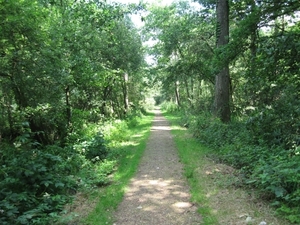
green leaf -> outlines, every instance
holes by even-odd
[[[58,182],[56,184],[55,182],[55,187],[64,187],[66,185],[62,184],[64,183]]]
[[[33,175],[35,173],[33,171],[29,170],[25,170],[24,174],[26,175],[24,176],[28,176],[26,177]]]
[[[274,192],[276,196],[276,197],[280,198],[278,197],[283,197],[285,192],[287,191],[283,188],[281,187],[275,187],[274,190]]]
[[[42,181],[41,184],[42,184],[46,187],[49,187],[50,184],[54,184],[53,183],[52,181]]]

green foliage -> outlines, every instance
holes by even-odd
[[[72,1],[24,0],[6,1],[0,0],[0,17],[1,21],[0,34],[0,190],[0,224],[46,224],[54,222],[63,206],[79,188],[91,188],[109,183],[108,175],[114,171],[116,156],[107,145],[106,139],[123,139],[129,127],[138,125],[135,115],[126,122],[115,123],[118,127],[106,137],[100,132],[100,127],[103,122],[125,117],[126,110],[130,111],[132,107],[138,108],[143,97],[141,93],[142,79],[139,70],[143,63],[143,52],[140,36],[127,15],[138,8],[133,5],[128,6],[95,1]],[[124,72],[129,75],[128,82],[123,79]],[[124,101],[125,97],[130,103],[127,110]]]
[[[113,216],[112,215],[118,204],[122,201],[125,189],[133,175],[136,173],[139,163],[145,149],[153,118],[153,114],[147,114],[146,116],[138,117],[138,125],[124,132],[123,129],[119,130],[120,134],[116,136],[121,137],[121,140],[115,140],[110,158],[116,159],[111,161],[103,161],[106,165],[99,170],[108,168],[108,172],[112,168],[116,170],[112,179],[113,185],[109,185],[106,187],[100,189],[97,193],[97,205],[87,218],[81,218],[84,223],[92,225],[103,224],[108,224],[112,223]],[[107,131],[112,128],[110,123],[108,123],[109,127],[105,130]],[[126,140],[128,141],[121,141]]]
[[[249,185],[257,189],[261,197],[272,202],[272,205],[277,208],[278,213],[282,214],[292,222],[299,223],[300,214],[299,207],[300,201],[299,194],[300,186],[299,165],[300,161],[299,154],[299,147],[295,147],[288,150],[284,149],[283,145],[267,144],[273,137],[269,139],[255,139],[265,132],[261,131],[265,129],[261,124],[256,126],[256,132],[247,129],[250,122],[236,121],[226,124],[221,122],[206,112],[196,116],[188,116],[189,126],[192,133],[202,143],[210,147],[215,150],[211,154],[215,158],[231,165],[240,170],[240,177],[238,185]],[[263,119],[259,121],[264,124],[268,123]]]
[[[198,107],[198,103],[199,97],[204,97],[206,90],[202,86],[203,82],[212,83],[214,82],[211,65],[211,61],[214,54],[213,46],[215,45],[214,34],[214,15],[209,15],[198,7],[191,5],[186,1],[174,2],[168,6],[152,6],[149,10],[151,13],[145,18],[145,26],[143,30],[146,39],[150,39],[154,37],[158,41],[152,46],[148,50],[150,54],[155,56],[157,64],[152,70],[156,72],[152,75],[152,79],[157,80],[157,83],[161,86],[163,99],[155,99],[160,103],[164,100],[169,101],[175,98],[175,89],[180,95],[176,96],[178,105],[189,105],[194,107]]]
[[[1,155],[2,153],[0,180],[0,192],[1,224],[45,224],[57,216],[58,212],[62,209],[64,205],[68,200],[67,194],[76,187],[74,180],[70,177],[60,156],[49,153],[49,149],[31,149],[17,148],[6,146],[2,146]],[[64,150],[56,145],[56,151],[62,151]]]
[[[300,52],[299,34],[299,20],[292,16],[300,5],[299,1],[290,0],[287,4],[246,1],[229,1],[230,7],[230,33],[229,44],[220,50],[216,50],[215,43],[215,22],[214,1],[196,1],[203,5],[202,9],[193,11],[188,5],[176,3],[166,7],[151,7],[151,13],[147,18],[145,31],[149,32],[159,40],[150,52],[155,55],[158,63],[156,76],[162,84],[164,100],[172,101],[175,97],[175,92],[181,111],[181,125],[189,127],[193,134],[201,142],[214,149],[213,156],[241,170],[241,182],[256,187],[264,197],[273,202],[279,212],[283,213],[291,222],[299,223],[299,195],[298,154],[300,141],[299,126],[300,117],[299,108],[299,64],[298,60]],[[228,63],[230,64],[231,108],[233,119],[231,123],[225,124],[210,115],[215,91],[212,87],[215,83],[213,76]],[[177,107],[169,103],[164,103],[163,108],[168,111],[176,111]]]
[[[87,159],[92,161],[93,162],[101,161],[107,158],[108,152],[109,154],[109,149],[107,146],[106,142],[102,133],[98,132],[90,141],[85,141],[81,143],[81,146],[83,153]]]
[[[252,136],[256,142],[262,141],[271,146],[281,146],[286,150],[293,149],[299,145],[300,138],[299,127],[300,111],[299,107],[300,101],[298,98],[294,98],[290,93],[298,92],[294,89],[290,88],[288,89],[283,89],[280,94],[277,100],[273,101],[270,105],[260,112],[259,111],[251,117],[248,120],[247,124]]]
[[[0,8],[2,25],[0,35],[0,50],[1,54],[0,67],[0,92],[1,136],[11,140],[18,136],[21,131],[16,128],[15,124],[28,122],[35,139],[42,144],[53,144],[57,142],[64,146],[68,140],[70,133],[79,132],[84,124],[90,122],[96,123],[107,118],[124,117],[125,107],[123,103],[125,96],[139,108],[138,104],[143,95],[137,95],[142,85],[137,85],[142,78],[138,73],[143,61],[141,43],[138,32],[134,27],[127,15],[132,10],[136,10],[133,6],[129,7],[92,1],[87,2],[79,1],[75,3],[67,0],[60,4],[55,2],[29,0],[25,2],[18,0],[11,2],[3,1]],[[130,76],[127,84],[122,77],[125,72]],[[132,87],[127,96],[124,88]]]
[[[103,132],[105,136],[107,139],[108,140],[113,142],[114,141],[118,141],[118,142],[122,141],[126,141],[127,139],[126,133],[128,132],[128,126],[126,121],[124,120],[115,120],[113,121],[108,121],[103,128]]]
[[[255,185],[261,189],[263,196],[271,197],[274,202],[273,205],[279,207],[279,212],[283,208],[289,207],[291,212],[294,211],[299,210],[299,197],[300,185],[299,166],[300,160],[299,155],[292,155],[288,152],[283,150],[284,151],[277,151],[276,154],[270,155],[268,158],[260,159],[252,174],[250,179],[248,182]],[[300,220],[299,214],[295,214],[293,218],[298,218],[298,223]]]
[[[36,144],[30,129],[27,123],[22,124],[23,134],[15,139],[15,145],[7,144],[2,143],[0,152],[1,158],[0,179],[0,202],[1,216],[0,220],[1,224],[50,224],[56,221],[60,216],[65,204],[71,201],[71,196],[79,190],[83,192],[92,192],[98,187],[108,185],[112,182],[111,174],[116,170],[120,157],[133,152],[122,149],[119,144],[132,138],[127,123],[131,124],[132,129],[137,129],[140,123],[141,117],[132,115],[126,120],[109,121],[104,124],[91,126],[80,134],[85,135],[77,140],[75,144],[64,147],[53,145],[44,146]],[[110,142],[107,142],[107,138],[100,132],[100,128],[109,135]],[[149,119],[147,127],[149,127],[150,121]],[[108,148],[108,144],[113,147]]]
[[[111,157],[113,150],[105,145],[115,146],[118,141],[128,141],[128,129],[137,127],[140,104],[153,103],[153,99],[145,98],[146,93],[143,89],[156,83],[162,87],[163,100],[174,100],[176,89],[178,103],[185,111],[182,124],[191,128],[195,136],[205,143],[222,153],[222,160],[243,169],[246,178],[278,201],[277,207],[292,221],[297,222],[297,175],[294,180],[268,180],[273,174],[291,176],[296,172],[290,166],[296,164],[300,139],[299,128],[300,115],[299,106],[299,67],[300,47],[299,40],[300,24],[291,17],[287,20],[287,15],[294,15],[300,4],[298,0],[288,0],[285,4],[248,1],[230,1],[231,13],[231,32],[229,45],[220,52],[215,50],[215,2],[209,0],[197,1],[206,7],[194,7],[185,2],[177,2],[165,7],[153,6],[145,20],[144,38],[149,39],[151,35],[159,41],[148,52],[155,55],[157,66],[145,72],[140,71],[143,65],[143,50],[140,35],[129,19],[127,14],[139,8],[96,1],[72,1],[24,0],[6,1],[0,0],[0,105],[0,142],[1,184],[5,193],[1,189],[1,198],[5,198],[5,223],[15,223],[26,224],[30,217],[32,223],[43,224],[45,216],[54,217],[56,211],[67,198],[60,183],[73,188],[71,180],[76,178],[81,170],[86,184],[107,184],[106,177],[110,172],[99,172],[99,178],[91,172],[102,165],[109,171],[114,163],[106,160]],[[231,63],[232,112],[248,123],[235,121],[225,125],[211,117],[209,113],[200,113],[211,109],[213,96],[214,74],[224,63]],[[179,106],[165,102],[163,106],[166,111],[177,111]],[[36,176],[36,184],[21,186],[21,182],[28,182]],[[291,190],[286,190],[285,181],[296,186]],[[6,185],[11,186],[15,193],[7,191]],[[50,197],[41,197],[46,190]],[[123,76],[128,73],[128,80]],[[17,170],[18,166],[25,171]]]
[[[161,106],[161,109],[167,112],[174,112],[179,110],[179,109],[178,105],[172,102],[165,101],[161,104],[160,108]]]
[[[92,191],[96,188],[94,187],[99,187],[107,185],[112,181],[109,177],[110,174],[113,173],[116,167],[116,160],[112,159],[103,159],[105,160],[93,162],[89,161],[85,161],[84,164],[79,172],[79,179],[78,184],[84,192],[90,191],[88,192]]]

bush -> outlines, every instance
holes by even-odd
[[[175,112],[179,110],[179,109],[178,105],[172,102],[163,102],[161,105],[161,109],[167,112]]]
[[[0,170],[0,224],[47,224],[52,223],[56,219],[66,203],[71,200],[70,196],[75,193],[78,187],[87,188],[109,184],[108,175],[113,172],[115,164],[114,160],[107,160],[109,149],[106,145],[103,134],[100,132],[92,138],[87,137],[88,141],[82,141],[76,145],[62,148],[56,145],[51,145],[43,147],[30,139],[30,131],[16,138],[14,145],[6,145],[2,144],[0,152],[0,161],[2,166]]]
[[[242,144],[247,143],[247,144],[251,143],[251,139],[246,129],[245,125],[239,122],[234,122],[227,124],[222,123],[220,120],[214,117],[209,113],[202,113],[198,115],[191,118],[191,122],[187,122],[190,124],[190,129],[194,136],[207,145],[219,151],[221,147],[224,147],[228,145],[233,145],[233,148],[239,148]]]
[[[87,163],[84,165],[79,173],[79,184],[83,189],[84,190],[90,190],[96,187],[102,186],[106,185],[110,183],[110,180],[109,175],[114,171],[116,164],[116,160],[110,159],[111,160],[106,159],[102,161],[98,161],[95,163]]]
[[[46,224],[51,219],[56,216],[68,199],[67,192],[75,187],[75,183],[65,172],[64,164],[61,157],[48,153],[46,148],[42,150],[36,149],[18,149],[6,146],[2,152],[3,156],[0,177],[0,214],[1,212],[0,224]],[[62,151],[61,147],[55,146]]]
[[[105,123],[102,129],[104,134],[106,138],[110,143],[113,142],[118,141],[116,142],[126,141],[128,130],[128,125],[126,121],[122,120],[116,120],[114,121],[109,121]]]
[[[247,123],[247,127],[251,133],[251,135],[258,145],[261,140],[270,147],[274,145],[281,146],[287,150],[300,145],[300,132],[299,128],[300,124],[300,99],[295,98],[291,97],[290,93],[294,93],[298,90],[290,89],[292,90],[284,90],[279,99],[275,101],[270,105],[262,109],[256,111],[249,119]]]
[[[277,207],[279,212],[283,213],[291,222],[300,223],[300,196],[299,198],[300,190],[300,155],[295,155],[291,156],[287,151],[283,150],[267,158],[260,159],[258,164],[254,169],[248,182],[257,187],[260,191],[262,196],[266,196],[273,201],[273,205]]]
[[[100,132],[98,132],[96,136],[89,141],[85,141],[83,144],[85,149],[84,154],[87,159],[93,161],[93,162],[100,161],[104,160],[107,156],[109,152],[109,150],[106,144],[106,142],[102,133]]]
[[[213,149],[212,154],[220,160],[240,170],[242,179],[238,182],[244,182],[244,185],[249,185],[256,187],[262,197],[272,202],[279,212],[292,222],[296,223],[300,223],[300,166],[300,158],[299,147],[294,146],[290,150],[286,150],[288,144],[282,144],[286,139],[293,140],[288,134],[294,128],[289,128],[285,135],[276,139],[275,132],[266,124],[279,125],[278,121],[273,121],[277,116],[273,113],[266,114],[265,117],[257,118],[251,122],[250,131],[249,128],[249,122],[238,121],[234,121],[228,124],[221,123],[219,120],[213,117],[208,113],[202,113],[196,116],[184,116],[185,123],[189,117],[190,130],[199,141]]]

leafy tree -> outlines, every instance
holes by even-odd
[[[191,127],[195,136],[218,150],[216,154],[226,161],[241,169],[245,173],[246,179],[251,177],[248,184],[253,184],[261,190],[262,194],[273,201],[279,212],[283,213],[291,222],[299,223],[299,199],[295,197],[299,192],[299,180],[296,176],[298,169],[291,169],[299,160],[299,64],[297,60],[299,53],[299,20],[296,16],[300,5],[300,1],[255,1],[251,0],[237,1],[220,1],[200,0],[200,9],[194,10],[190,9],[188,4],[178,2],[166,7],[152,7],[149,14],[146,18],[146,32],[157,41],[151,51],[157,58],[156,77],[162,84],[162,88],[166,99],[172,100],[178,91],[177,101],[184,112],[183,124]],[[216,107],[213,111],[227,124],[220,123],[214,118],[207,119],[208,112],[201,114],[202,110],[212,111],[210,107],[202,107],[213,103],[213,98]],[[226,21],[226,32],[222,36],[224,42],[215,45],[215,36],[220,37],[219,33],[221,26],[217,26],[217,32],[213,29],[214,25]],[[218,21],[221,17],[218,13],[223,13],[228,10],[220,10],[220,2],[225,3],[225,8],[230,10],[225,19]],[[225,72],[225,82],[220,82],[212,78],[221,71]],[[217,89],[213,93],[213,87],[221,87],[218,83],[227,85],[224,92],[219,92],[222,88]],[[228,74],[230,70],[230,80]]]
[[[180,2],[164,7],[154,6],[150,9],[151,13],[146,17],[145,36],[151,34],[157,42],[151,49],[152,54],[155,54],[158,61],[157,69],[158,69],[157,75],[161,77],[163,88],[167,98],[175,98],[178,105],[188,105],[188,107],[199,107],[198,96],[202,91],[201,82],[214,83],[213,78],[213,74],[211,73],[209,60],[213,57],[214,30],[211,21],[215,19],[213,17],[207,18],[203,13],[203,17],[199,20],[198,15],[200,12],[192,9],[187,2]]]
[[[96,163],[101,163],[109,154],[102,134],[90,131],[96,137],[89,137],[86,127],[94,127],[104,120],[114,117],[124,117],[124,111],[130,109],[129,101],[134,103],[137,110],[142,97],[140,91],[142,80],[139,70],[143,63],[143,53],[139,34],[125,15],[135,10],[137,6],[126,6],[96,1],[45,0],[13,1],[0,0],[0,105],[0,185],[1,224],[45,224],[56,218],[57,214],[68,200],[68,195],[76,189],[76,178],[81,165],[89,163],[97,158]],[[107,113],[102,105],[111,103],[112,114]],[[127,83],[123,80],[125,72],[131,76]],[[82,142],[82,147],[79,151],[75,146]],[[82,148],[87,148],[86,152],[82,153]],[[125,104],[124,99],[128,100]]]

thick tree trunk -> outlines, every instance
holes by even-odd
[[[230,122],[230,81],[229,70],[229,66],[227,63],[216,76],[215,83],[215,91],[214,110],[214,114],[220,118],[224,122]],[[228,44],[229,36],[229,5],[228,0],[218,0],[216,9],[217,15],[217,48],[221,47]]]
[[[229,122],[230,120],[230,103],[229,105],[230,99],[230,87],[229,72],[229,68],[225,68],[216,76],[215,93],[215,101],[214,105],[215,115],[216,115],[224,122]]]

